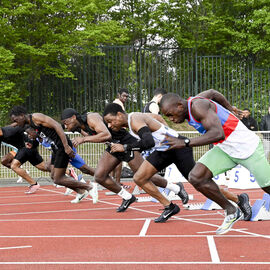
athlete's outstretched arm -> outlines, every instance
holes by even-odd
[[[65,151],[69,156],[73,157],[74,155],[74,153],[72,149],[68,144],[68,142],[66,136],[62,127],[60,123],[48,116],[41,113],[34,113],[33,115],[32,113],[32,118],[33,122],[37,125],[41,125],[55,130],[56,134],[57,133],[61,140],[65,149]]]
[[[90,135],[82,129],[81,134],[85,137],[75,137],[72,141],[72,142],[75,148],[76,147],[80,144],[87,142],[98,143],[109,141],[111,140],[111,135],[108,129],[104,123],[102,117],[97,113],[89,113],[87,116],[87,125],[97,133],[94,135]]]
[[[224,95],[217,91],[213,89],[209,89],[198,94],[197,96],[200,96],[205,98],[210,99],[218,103],[225,108],[236,115],[237,117],[241,118],[242,114],[243,114],[242,110],[241,110],[236,107],[231,105]]]

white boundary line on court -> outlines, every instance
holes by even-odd
[[[182,265],[186,264],[193,265],[201,265],[199,264],[208,265],[247,265],[245,264],[252,265],[270,265],[270,262],[221,262],[217,263],[211,262],[204,262],[206,261],[200,262],[155,262],[130,262],[132,261],[126,262],[109,262],[105,261],[103,262],[97,261],[95,262],[0,262],[0,265],[62,265],[60,264],[67,265],[130,265],[128,264],[137,265]]]
[[[31,248],[33,246],[16,246],[12,247],[0,247],[0,250],[4,250],[15,249],[27,248]]]
[[[207,236],[207,239],[210,253],[211,257],[213,263],[220,263],[220,259],[218,253],[214,239],[214,237],[212,236]]]

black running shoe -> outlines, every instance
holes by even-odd
[[[183,204],[187,204],[189,200],[189,196],[187,192],[186,192],[182,183],[180,182],[175,184],[178,185],[180,188],[180,190],[177,195],[179,196],[182,201]]]
[[[166,206],[163,212],[160,216],[161,217],[159,217],[154,220],[156,224],[157,223],[163,223],[167,221],[170,217],[180,212],[180,209],[178,205],[172,203],[168,206]]]
[[[130,199],[126,200],[123,199],[121,206],[117,209],[117,212],[124,212],[129,206],[130,205],[137,200],[136,199],[136,198],[133,194],[132,197]]]
[[[244,193],[243,193],[239,195],[238,194],[238,198],[239,202],[237,203],[239,207],[243,213],[244,215],[244,219],[245,221],[249,221],[251,219],[252,213],[252,209],[249,202],[249,198],[248,194]]]

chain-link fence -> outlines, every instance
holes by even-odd
[[[106,148],[105,144],[99,143],[86,143],[79,146],[77,150],[78,152],[88,165],[95,168],[97,164],[100,157]],[[49,177],[49,173],[45,173],[37,169],[28,162],[22,166],[23,168],[28,170],[30,174],[33,178]],[[255,133],[260,136],[263,141],[265,152],[267,156],[268,160],[270,160],[269,156],[270,150],[270,132],[261,132],[259,131]],[[0,179],[4,179],[19,178],[12,170],[7,168],[0,164],[1,169],[0,174]],[[196,147],[193,148],[194,159],[197,161],[204,153],[210,149],[209,145],[204,146]],[[40,146],[39,151],[46,162],[49,158],[50,160],[51,153],[46,147]],[[184,132],[178,132],[182,134],[182,135],[191,138],[196,137],[200,134],[196,131]],[[1,145],[1,157],[8,153],[12,149],[5,145]],[[67,133],[71,139],[79,134]],[[81,173],[79,170],[77,173]]]

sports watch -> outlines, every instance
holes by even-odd
[[[189,147],[190,141],[191,140],[187,138],[185,139],[184,140],[186,148],[187,147]]]

